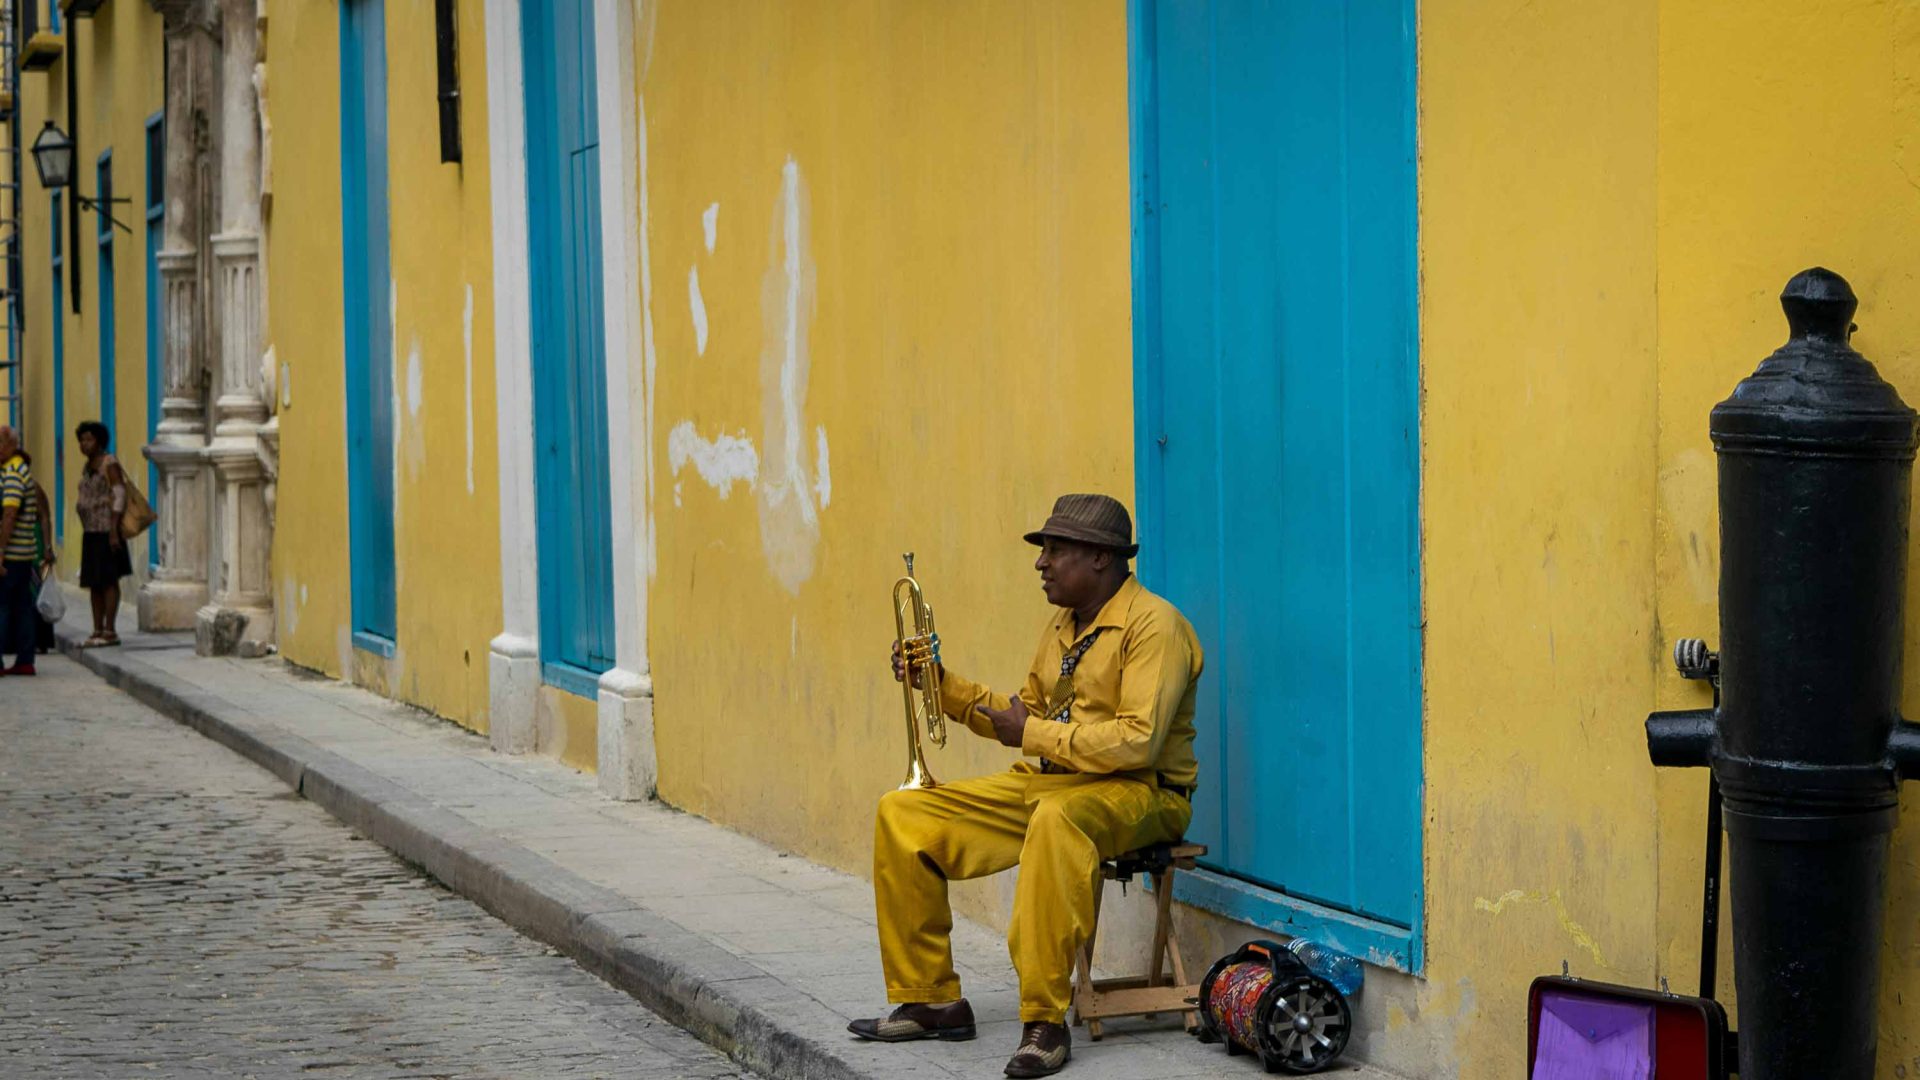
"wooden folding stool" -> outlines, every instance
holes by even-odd
[[[1194,868],[1196,859],[1208,853],[1205,845],[1177,841],[1147,846],[1101,862],[1102,880],[1130,881],[1137,873],[1152,877],[1157,916],[1145,975],[1095,980],[1091,974],[1102,889],[1096,891],[1093,929],[1076,956],[1072,1022],[1086,1027],[1092,1040],[1102,1039],[1102,1019],[1120,1016],[1151,1015],[1163,1012],[1182,1012],[1187,1030],[1197,1028],[1194,1000],[1199,986],[1189,983],[1171,920],[1173,870]]]

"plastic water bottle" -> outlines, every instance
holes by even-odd
[[[1355,958],[1332,948],[1303,938],[1294,938],[1287,946],[1312,973],[1328,981],[1344,996],[1351,998],[1360,993],[1364,980],[1364,966]]]

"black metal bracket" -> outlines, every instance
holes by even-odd
[[[76,205],[85,211],[99,213],[104,206],[109,222],[131,235],[132,231],[130,227],[112,215],[111,206],[115,204],[132,203],[131,197],[120,197],[103,200],[94,199],[81,194],[76,187],[73,191],[73,198]]]

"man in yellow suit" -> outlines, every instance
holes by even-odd
[[[1005,1070],[1010,1077],[1042,1077],[1059,1071],[1071,1056],[1067,1025],[1073,957],[1091,931],[1100,860],[1146,845],[1180,838],[1191,817],[1190,799],[1197,779],[1193,720],[1202,653],[1191,625],[1170,603],[1142,588],[1127,567],[1137,550],[1127,509],[1108,495],[1061,496],[1044,526],[1024,538],[1042,549],[1034,564],[1049,602],[1061,609],[1047,624],[1023,688],[1008,698],[943,668],[940,686],[944,712],[976,733],[1022,750],[1024,757],[1007,772],[884,796],[876,816],[874,876],[879,939],[892,1014],[850,1024],[853,1034],[877,1041],[974,1038],[975,1022],[951,962],[948,883],[1020,866],[1008,943],[1020,981],[1022,1041]],[[896,647],[894,676],[920,678],[920,671],[907,672]]]

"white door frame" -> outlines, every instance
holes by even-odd
[[[650,356],[643,367],[639,347],[647,335],[640,301],[645,281],[644,199],[636,200],[639,163],[644,161],[644,129],[633,124],[639,108],[633,67],[635,14],[632,0],[595,0],[598,113],[601,131],[604,317],[616,649],[616,665],[600,677],[597,694],[598,773],[601,790],[618,799],[650,798],[656,775],[652,719],[652,688],[646,649],[646,601],[651,568]],[[532,388],[524,95],[519,4],[513,0],[488,0],[485,10],[495,301],[495,351],[500,487],[502,629],[489,645],[491,742],[501,752],[524,753],[534,749],[540,705],[541,667]],[[637,389],[632,376],[637,369],[647,373]]]

